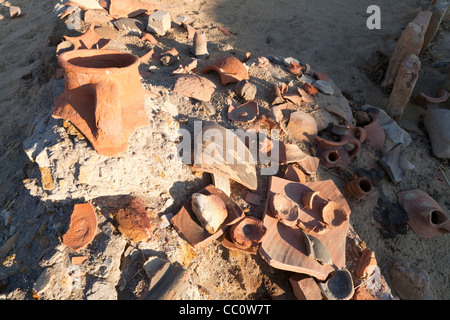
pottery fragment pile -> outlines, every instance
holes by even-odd
[[[207,103],[218,90],[231,87],[237,96],[228,100],[227,118],[231,124],[246,125],[247,130],[280,129],[279,146],[274,149],[270,136],[258,145],[265,150],[278,152],[278,164],[284,166],[282,178],[276,173],[270,175],[268,189],[263,189],[256,163],[249,151],[251,144],[217,123],[203,125],[203,131],[214,129],[230,136],[245,152],[237,155],[224,145],[216,145],[225,153],[230,152],[232,157],[246,159],[238,164],[194,163],[192,169],[211,174],[213,183],[195,192],[169,220],[181,238],[196,249],[218,240],[227,249],[253,255],[259,255],[273,268],[290,273],[289,282],[297,299],[349,300],[355,298],[357,284],[372,277],[377,271],[375,255],[370,249],[360,250],[356,268],[348,267],[347,256],[351,209],[347,201],[362,200],[370,196],[375,188],[369,176],[354,176],[339,187],[331,180],[317,181],[319,165],[329,170],[345,169],[360,152],[362,143],[377,151],[385,146],[386,132],[379,122],[379,112],[376,107],[349,115],[341,110],[330,110],[335,120],[320,126],[307,108],[323,97],[338,95],[337,88],[325,72],[313,71],[309,65],[292,58],[261,57],[241,60],[231,55],[222,55],[208,62],[207,34],[183,22],[188,39],[192,39],[192,56],[189,61],[182,60],[174,47],[156,58],[152,47],[146,56],[138,57],[129,53],[108,49],[111,41],[96,34],[93,22],[82,36],[63,38],[73,45],[72,49],[62,46],[57,49],[58,61],[63,69],[65,90],[55,101],[52,117],[70,121],[89,141],[98,154],[113,157],[127,151],[128,139],[139,128],[150,124],[142,103],[148,93],[139,81],[147,75],[138,67],[148,59],[159,59],[164,66],[176,65],[173,92],[193,100]],[[130,1],[135,7],[112,0],[98,2],[100,8],[80,8],[86,12],[94,10],[108,21],[147,15],[148,24],[139,36],[144,43],[153,47],[171,28],[169,13],[146,1]],[[419,235],[427,238],[450,231],[448,219],[440,206],[421,190],[398,193],[400,204],[408,214],[410,228]],[[132,242],[148,241],[152,236],[152,220],[143,199],[134,198],[125,205],[117,209],[112,216],[120,232]],[[76,251],[86,247],[94,239],[97,222],[91,203],[75,206],[69,229],[62,239],[65,245]],[[267,116],[257,102],[257,90],[249,75],[249,68],[267,68],[276,65],[283,67],[292,77],[292,83],[272,83],[266,96],[270,106]],[[402,181],[397,145],[378,160],[393,182]],[[245,201],[265,209],[261,217],[247,215],[237,202],[235,191],[230,188],[231,180],[245,190]],[[153,270],[161,265],[175,272],[165,261],[148,261],[146,271],[151,279]],[[212,147],[214,143],[195,136],[193,143],[201,150]],[[379,297],[379,288],[366,290],[367,300]],[[151,284],[146,298],[166,296],[160,292],[151,292]],[[215,75],[219,81],[218,86],[210,80]],[[170,276],[158,274],[167,281]]]

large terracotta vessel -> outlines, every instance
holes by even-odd
[[[139,127],[148,125],[149,121],[144,107],[145,91],[141,84],[138,70],[139,59],[136,55],[111,50],[88,49],[71,51],[60,54],[57,60],[65,72],[65,90],[55,101],[52,117],[69,120],[90,141],[97,153],[107,156],[112,156],[127,150],[129,136]]]

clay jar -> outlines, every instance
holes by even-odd
[[[383,128],[381,126],[378,121],[378,117],[377,113],[373,112],[368,112],[369,117],[373,120],[368,124],[363,127],[365,129],[366,133],[366,138],[369,144],[370,145],[374,148],[381,148],[383,145],[385,141],[385,132]]]
[[[347,196],[352,197],[357,199],[361,199],[367,196],[371,193],[373,187],[371,182],[368,178],[360,177],[356,179],[346,183],[343,187],[343,191]]]
[[[328,168],[331,167],[346,166],[352,158],[356,156],[360,149],[360,143],[358,139],[349,135],[343,136],[340,137],[340,141],[335,141],[327,140],[316,135],[315,139],[317,147],[317,155],[320,159],[323,165]],[[354,146],[350,151],[348,151],[346,145],[350,144]]]
[[[149,121],[144,107],[145,91],[141,84],[138,68],[140,59],[134,55],[113,50],[87,49],[70,51],[61,54],[58,58],[58,62],[65,71],[65,90],[55,101],[52,117],[69,120],[92,144],[97,153],[107,156],[112,156],[127,150],[129,136],[139,127],[148,125]]]

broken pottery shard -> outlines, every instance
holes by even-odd
[[[161,64],[166,65],[164,66],[169,66],[179,61],[180,59],[180,57],[178,51],[175,49],[177,48],[173,48],[169,50],[162,53],[161,52],[160,60]]]
[[[386,135],[395,143],[401,143],[405,146],[408,146],[412,140],[409,134],[403,129],[383,110],[379,108],[369,105],[362,105],[362,109],[368,112],[376,110],[377,112],[377,121],[385,131]]]
[[[434,297],[431,288],[430,278],[426,271],[414,266],[407,262],[399,262],[397,261],[388,269],[392,279],[393,286],[400,298],[404,300],[434,300]]]
[[[414,54],[410,54],[402,61],[397,74],[392,91],[390,95],[389,103],[387,109],[388,114],[395,120],[399,120],[403,116],[403,111],[410,99],[419,75],[419,71],[421,66],[421,62],[418,56]]]
[[[143,41],[148,41],[153,44],[157,44],[158,42],[154,36],[149,33],[144,33],[141,37],[140,39]]]
[[[264,237],[267,231],[261,220],[250,216],[247,216],[237,223],[230,227],[230,236],[235,245],[239,248],[246,249],[253,247],[257,247],[260,243]]]
[[[210,123],[205,125],[200,133],[196,136],[194,150],[195,155],[194,162],[194,169],[211,173],[221,174],[253,190],[257,190],[256,160],[245,145],[234,132],[223,127],[216,123]]]
[[[105,24],[109,23],[112,19],[107,13],[105,10],[91,9],[86,11],[85,10],[84,18],[84,22],[88,24]]]
[[[450,131],[448,128],[450,121],[450,110],[446,109],[440,109],[428,108],[424,118],[424,125],[431,143],[433,153],[435,157],[442,159],[450,159]]]
[[[375,270],[377,266],[377,261],[375,257],[375,253],[371,250],[368,248],[366,248],[362,250],[362,251],[355,270],[355,276],[359,278],[363,279],[367,278],[372,275]]]
[[[282,223],[288,226],[295,227],[297,226],[299,217],[300,208],[298,204],[286,196],[282,194],[276,193],[271,199],[271,210],[274,216]]]
[[[424,238],[431,238],[437,235],[450,232],[450,221],[444,212],[443,208],[428,194],[424,191],[417,189],[413,190],[398,192],[399,203],[407,213],[409,218],[408,223],[411,228],[415,233]]]
[[[323,80],[317,80],[313,83],[316,88],[321,92],[328,95],[332,95],[334,94],[334,90],[332,87],[330,82]]]
[[[143,266],[144,269],[149,279],[148,289],[146,289],[140,299],[143,300],[183,300],[183,294],[189,287],[189,272],[180,265],[174,265],[170,263],[170,261],[155,256],[148,259]]]
[[[314,86],[307,82],[306,81],[303,85],[304,92],[305,90],[306,92],[306,93],[312,96],[314,96],[318,94],[318,91]]]
[[[205,195],[201,193],[194,193],[192,196],[192,210],[201,224],[208,232],[212,234],[216,232],[222,224],[227,216],[227,212],[225,204],[219,196],[215,195]]]
[[[327,228],[329,226],[334,227],[339,226],[347,218],[342,208],[337,202],[333,201],[327,201],[321,210],[322,214],[322,218],[323,222],[327,224]],[[312,206],[311,209],[313,209]]]
[[[122,17],[127,17],[131,18],[148,11],[152,12],[156,10],[161,8],[162,5],[142,0],[110,0],[109,12],[111,16]]]
[[[58,56],[58,61],[65,71],[65,90],[55,101],[52,114],[53,118],[69,120],[90,141],[97,153],[108,156],[113,156],[128,149],[128,138],[138,128],[150,124],[144,107],[145,91],[140,81],[139,70],[139,58],[134,55],[118,51],[108,50],[87,49],[68,51]]]
[[[340,141],[335,141],[327,140],[321,137],[317,136],[315,137],[317,148],[317,155],[324,166],[328,168],[330,167],[345,166],[349,163],[352,158],[356,156],[360,149],[360,144],[359,140],[355,138],[350,135],[340,136]],[[348,152],[347,145],[353,145],[353,149]]]
[[[16,18],[21,16],[22,15],[21,8],[16,6],[10,6],[9,9],[10,17],[12,18]]]
[[[295,144],[284,144],[286,152],[286,163],[291,163],[295,162],[308,174],[314,174],[317,170],[320,162],[319,158],[311,156],[305,153]]]
[[[232,56],[222,56],[216,60],[213,64],[206,66],[199,72],[203,74],[213,71],[217,72],[220,76],[222,85],[226,85],[230,83],[236,83],[240,81],[245,79],[249,79],[248,71],[241,61],[236,58]]]
[[[435,5],[431,9],[432,15],[429,22],[424,38],[423,45],[421,49],[422,52],[428,48],[437,32],[446,14],[450,12],[449,6],[449,2],[446,0],[438,0],[440,1],[435,1]]]
[[[417,96],[413,99],[413,102],[426,109],[430,106],[429,105],[442,103],[446,101],[450,98],[450,92],[446,91],[445,89],[441,89],[436,97],[433,97],[429,96],[422,92]]]
[[[211,97],[215,90],[216,86],[213,82],[206,78],[200,75],[196,74],[186,74],[178,77],[175,83],[173,90],[178,93],[187,97],[202,101],[210,101]]]
[[[99,9],[103,10],[102,6],[100,6],[99,2],[96,0],[70,0],[66,2],[66,5],[74,5],[79,7],[83,10],[94,9]]]
[[[171,73],[176,74],[186,74],[195,72],[198,63],[197,60],[198,59],[192,58],[191,59],[181,62],[177,68]]]
[[[402,33],[395,46],[394,51],[389,61],[384,80],[381,86],[388,86],[393,84],[396,80],[400,66],[400,65],[408,55],[413,54],[418,56],[422,48],[424,40],[424,36],[428,26],[432,13],[429,11],[421,11],[412,22],[409,23]]]
[[[303,89],[298,87],[297,86],[297,91],[301,97],[303,101],[308,103],[312,103],[314,102],[314,98]]]
[[[300,183],[287,180],[273,176],[271,176],[269,182],[269,187],[267,199],[278,193],[286,196],[298,204],[302,203],[302,196],[304,192],[318,191],[332,201],[336,202],[341,206],[346,219],[338,226],[330,229],[324,233],[318,233],[313,231],[307,232],[318,239],[327,247],[334,265],[322,265],[317,261],[309,258],[305,241],[302,230],[298,228],[293,228],[285,225],[277,220],[271,211],[270,205],[270,201],[266,201],[263,222],[267,229],[267,233],[262,242],[259,251],[261,255],[272,267],[284,270],[308,274],[315,277],[320,281],[324,281],[332,271],[345,266],[345,245],[349,222],[350,208],[342,195],[332,180],[313,182]],[[310,219],[307,223],[320,225],[321,215],[320,207],[326,201],[317,197],[317,205],[314,204],[314,210],[306,210]]]
[[[306,240],[307,248],[308,246],[309,257],[316,260],[321,264],[324,265],[328,265],[332,264],[332,259],[329,252],[327,248],[320,240],[315,237],[311,235],[309,235],[304,232],[304,236]]]
[[[244,79],[237,83],[235,87],[235,93],[240,97],[246,100],[247,101],[252,100],[255,98],[257,91],[257,86],[253,84],[248,81],[249,80]]]
[[[292,287],[294,294],[298,300],[323,300],[321,289],[316,282],[313,277],[308,276],[296,273],[289,277],[289,281]]]
[[[111,40],[102,38],[94,31],[94,25],[91,25],[86,32],[82,35],[78,37],[72,37],[64,36],[64,40],[71,42],[74,46],[74,50],[85,49],[105,49],[109,44]]]
[[[302,71],[302,68],[300,64],[293,61],[292,60],[288,66],[287,65],[287,70],[291,73],[295,75],[300,75]]]
[[[384,144],[386,135],[384,130],[379,123],[378,120],[379,109],[371,109],[367,111],[368,115],[371,120],[371,122],[363,126],[363,128],[365,131],[365,137],[369,145],[376,149],[381,148]]]
[[[251,100],[239,106],[235,106],[231,104],[228,109],[228,119],[233,121],[242,122],[250,122],[256,119],[256,118],[259,114],[259,110],[258,105],[255,101]]]
[[[297,111],[292,113],[291,113],[287,127],[288,132],[297,139],[303,142],[313,142],[315,137],[318,133],[317,124],[314,118],[310,115],[302,111]]]
[[[274,84],[274,85],[271,86],[270,91],[270,102],[272,106],[281,104],[285,102],[285,100],[283,96],[283,93],[280,87],[280,86]]]
[[[360,177],[356,179],[348,182],[344,184],[343,189],[342,188],[343,193],[350,197],[352,197],[358,199],[362,199],[368,196],[371,192],[373,187],[372,184],[370,180],[364,177]]]
[[[303,174],[303,171],[296,167],[292,165],[288,165],[284,174],[284,179],[285,179],[297,182],[306,182],[306,177],[304,172]]]
[[[201,225],[192,209],[192,199],[190,198],[183,206],[177,214],[170,219],[171,223],[183,239],[195,248],[203,246],[220,237],[224,232],[227,227],[232,225],[244,217],[244,214],[239,206],[234,202],[223,192],[212,185],[210,185],[198,192],[204,195],[218,195],[225,204],[228,215],[217,232],[213,234],[210,233]]]
[[[312,76],[316,79],[319,80],[329,81],[329,77],[328,77],[327,73],[323,72],[313,72]]]
[[[140,36],[144,30],[145,29],[145,25],[140,21],[136,19],[130,18],[121,18],[119,19],[118,19],[113,22],[116,28],[120,31],[122,31],[128,34],[133,35]]]
[[[314,197],[320,194],[320,191],[307,191],[302,194],[302,203],[306,210],[307,208],[308,210],[313,208],[313,205]]]
[[[97,228],[97,217],[95,211],[93,207],[90,203],[85,203],[83,204],[76,204],[73,211],[71,215],[69,228],[67,232],[62,236],[62,240],[63,244],[76,251],[79,251],[83,249],[92,242],[96,234]]]
[[[207,58],[209,55],[209,53],[207,49],[207,43],[208,45],[206,33],[204,30],[194,30],[188,29],[188,34],[190,30],[190,32],[194,32],[193,39],[193,51],[196,58],[203,59]]]
[[[144,201],[138,198],[132,198],[129,202],[125,207],[119,209],[112,214],[118,226],[119,231],[133,242],[146,241],[150,238],[151,234],[151,229],[152,225],[150,217],[149,217],[146,209],[146,205]]]
[[[333,274],[331,278],[324,283],[319,283],[319,287],[321,288],[323,293],[328,300],[347,300],[351,299],[354,293],[354,289],[352,277],[351,273],[344,267],[344,268],[338,270]]]
[[[390,150],[384,154],[382,158],[378,160],[378,162],[384,170],[389,176],[392,181],[396,183],[400,182],[403,178],[401,166],[401,157],[403,146],[401,143],[398,143]]]

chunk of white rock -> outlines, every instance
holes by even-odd
[[[217,232],[219,228],[222,224],[227,216],[227,211],[226,206],[224,202],[219,196],[215,195],[206,195],[199,193],[194,193],[192,196],[192,209],[197,218],[203,227],[211,234]]]
[[[148,20],[147,31],[155,33],[163,37],[166,33],[171,27],[171,20],[170,13],[166,11],[157,11],[155,12],[149,16]]]

